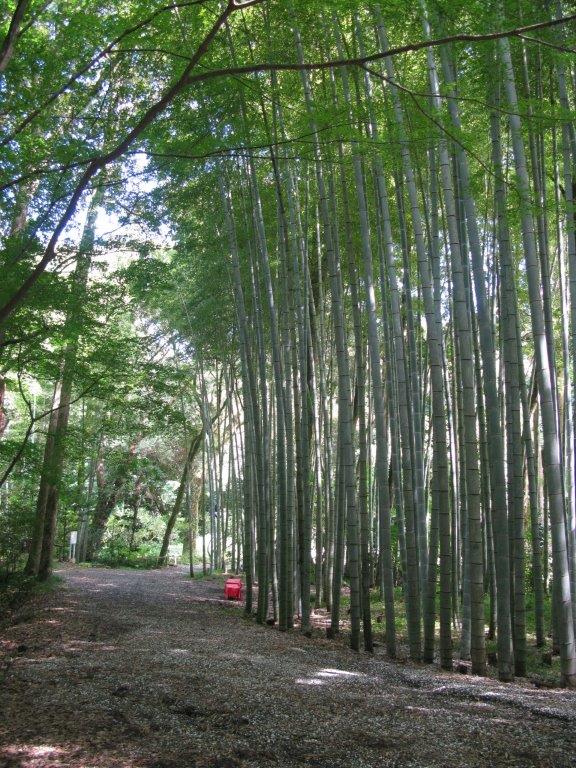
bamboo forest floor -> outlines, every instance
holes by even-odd
[[[283,634],[243,618],[241,606],[221,600],[221,580],[190,580],[183,569],[141,571],[70,567],[60,571],[63,581],[57,588],[36,597],[16,612],[12,626],[2,632],[0,666],[0,767],[7,768],[234,768],[238,766],[316,766],[320,768],[376,766],[455,767],[505,766],[559,768],[576,765],[576,694],[564,691],[540,689],[447,673],[429,667],[387,662],[379,652],[372,659],[323,638],[306,639],[297,633]]]

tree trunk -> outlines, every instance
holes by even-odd
[[[204,430],[202,429],[194,435],[191,441],[190,446],[182,473],[180,482],[175,500],[167,522],[157,563],[158,567],[164,567],[167,563],[169,546],[172,533],[176,522],[181,510],[182,502],[184,498],[189,475],[192,465],[204,440]]]

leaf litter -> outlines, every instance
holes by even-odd
[[[279,766],[331,768],[487,768],[568,768],[576,765],[576,695],[569,691],[541,689],[441,671],[431,666],[389,662],[381,651],[372,656],[355,654],[341,641],[326,641],[317,629],[312,639],[258,625],[243,615],[242,604],[224,601],[220,579],[190,579],[183,568],[146,571],[67,567],[58,572],[64,579],[61,589],[40,596],[22,608],[0,638],[0,768],[229,768]]]

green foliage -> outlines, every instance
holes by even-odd
[[[25,576],[21,573],[10,573],[0,576],[0,616],[6,616],[9,610],[16,608],[32,594],[35,586],[35,579]]]
[[[101,550],[96,561],[99,564],[111,567],[126,567],[144,569],[152,568],[156,566],[160,550],[159,544],[146,544],[141,546],[136,550],[132,549],[124,542],[117,540],[110,540]]]
[[[135,520],[134,510],[121,504],[114,513],[109,523],[102,548],[98,555],[98,562],[112,567],[121,566],[151,568],[157,563],[165,522],[158,514],[144,509],[138,509],[138,515]]]
[[[27,576],[20,572],[16,573],[0,574],[0,618],[6,618],[10,612],[17,609],[28,600],[35,595],[50,592],[56,589],[62,581],[61,577],[53,574],[50,578],[39,584],[33,577]]]

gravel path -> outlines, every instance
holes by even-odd
[[[63,570],[64,586],[24,607],[16,617],[16,624],[2,633],[0,663],[0,768],[234,768],[238,766],[307,766],[353,768],[399,766],[558,768],[576,767],[576,695],[566,691],[540,690],[440,672],[429,667],[388,663],[379,655],[372,659],[322,639],[309,639],[258,626],[243,617],[240,606],[222,601],[220,582],[190,580],[182,569],[143,572],[122,570],[71,568]]]

